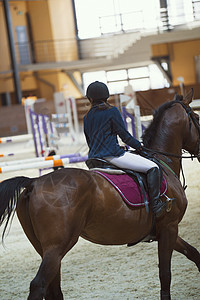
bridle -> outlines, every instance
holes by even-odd
[[[199,134],[199,139],[200,137],[200,125],[197,120],[194,116],[192,109],[190,106],[188,108],[183,102],[179,101],[177,101],[175,102],[181,104],[184,109],[186,110],[189,120],[189,126],[191,130],[191,128],[192,120],[194,124],[197,129]]]
[[[198,154],[196,155],[191,154],[191,156],[187,157],[181,157],[184,158],[191,158],[191,159],[195,158],[195,157],[199,159],[200,162],[200,125],[196,118],[195,117],[191,107],[190,106],[188,107],[182,102],[181,101],[177,101],[178,103],[182,105],[182,107],[186,110],[189,120],[189,127],[191,131],[191,127],[192,121],[197,130],[199,135]]]
[[[181,105],[185,110],[188,116],[189,120],[189,128],[191,131],[192,122],[197,129],[199,136],[199,150],[197,155],[193,154],[191,154],[188,156],[182,155],[178,155],[171,153],[160,151],[154,150],[144,147],[143,146],[144,151],[151,153],[152,156],[156,155],[154,154],[159,154],[167,158],[169,162],[169,158],[167,157],[172,157],[179,159],[180,159],[181,169],[181,171],[183,179],[183,187],[185,190],[187,186],[185,184],[185,178],[182,166],[182,159],[189,158],[193,160],[194,158],[198,158],[199,162],[200,160],[200,125],[194,115],[191,107],[187,107],[182,101],[178,100],[177,100],[173,102]],[[176,177],[176,175],[169,167],[169,166],[164,163],[156,158],[156,161],[157,159],[160,163],[162,162]]]

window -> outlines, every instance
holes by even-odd
[[[107,74],[107,81],[111,81],[127,79],[127,71],[125,70],[117,70],[115,71],[109,71],[105,74]]]
[[[151,87],[152,89],[156,89],[165,87],[169,87],[169,85],[159,69],[155,64],[153,64],[149,66],[150,76]]]
[[[168,0],[168,7],[169,19],[169,23],[172,25],[176,25],[183,24],[188,22],[193,21],[193,16],[192,1],[190,0],[175,0],[177,1],[172,0]]]
[[[134,91],[142,91],[149,90],[150,88],[150,83],[149,78],[140,78],[142,79],[138,79],[130,80],[130,84],[132,85]]]
[[[160,16],[160,0],[139,0],[141,1],[133,0],[90,0],[75,0],[76,13],[77,17],[78,32],[79,38],[87,38],[100,36],[102,34],[132,30],[138,30],[142,31],[151,30],[157,30],[160,26],[161,30],[163,25]],[[180,24],[184,24],[200,18],[200,13],[199,9],[200,5],[199,0],[167,0],[168,8],[168,13],[169,23],[172,27]]]
[[[112,82],[108,83],[108,86],[110,94],[116,94],[123,93],[124,91],[124,87],[127,86],[128,82],[129,81],[115,81],[117,82]]]
[[[106,72],[104,71],[98,71],[94,72],[89,72],[83,73],[83,79],[84,89],[86,93],[87,86],[91,83],[97,80],[98,81],[99,81],[103,82],[107,84],[106,76]]]
[[[145,77],[149,77],[149,71],[147,65],[146,67],[132,68],[128,70],[129,79],[130,78],[136,78]]]
[[[142,0],[138,1],[134,0],[100,0],[75,0],[75,4],[77,20],[79,38],[87,38],[100,36],[102,34],[117,32],[124,30],[139,30],[143,28],[157,28],[157,22],[159,14],[159,4],[158,0]]]
[[[110,94],[124,93],[124,89],[128,84],[132,85],[134,91],[142,91],[152,89],[156,89],[160,88],[169,87],[169,84],[156,64],[151,64],[151,65],[134,68],[109,71],[88,72],[83,74],[84,88],[85,86],[85,90],[89,84],[94,81],[98,80],[103,82],[107,84],[110,92]],[[167,69],[167,64],[162,66]]]

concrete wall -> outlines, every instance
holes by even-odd
[[[0,137],[18,135],[27,133],[25,116],[24,107],[20,105],[13,105],[11,106],[1,107],[0,112]]]

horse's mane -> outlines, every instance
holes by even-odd
[[[151,146],[153,139],[154,138],[158,128],[158,126],[162,118],[165,111],[169,108],[173,106],[177,101],[177,98],[176,100],[170,101],[167,102],[163,104],[156,110],[155,111],[153,115],[153,119],[149,126],[146,129],[142,136],[144,146],[148,148],[149,147]]]

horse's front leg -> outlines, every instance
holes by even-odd
[[[181,253],[187,257],[187,258],[195,263],[200,273],[200,254],[197,249],[192,246],[185,241],[181,238],[178,235],[175,245],[174,250],[175,250],[180,253]]]
[[[60,277],[60,269],[57,274],[49,285],[46,292],[45,299],[46,300],[62,300],[64,299],[63,294],[61,290],[60,283],[61,278]]]
[[[169,224],[165,225],[159,230],[158,235],[158,246],[159,268],[159,275],[161,287],[160,295],[160,299],[163,300],[170,300],[171,298],[170,294],[171,274],[171,262],[172,254],[177,237],[178,233],[178,226],[177,222],[174,222]]]

